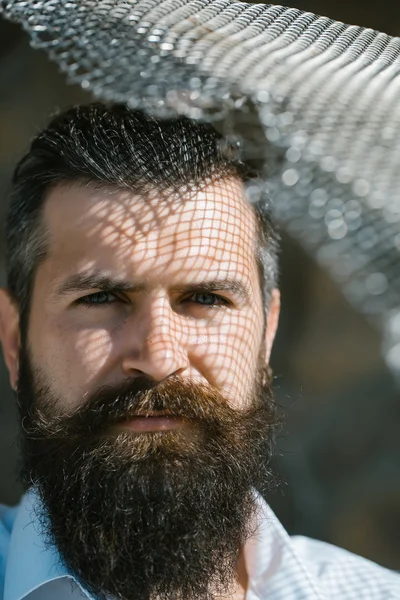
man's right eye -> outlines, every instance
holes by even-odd
[[[78,305],[83,305],[88,307],[95,306],[108,305],[118,300],[118,298],[115,294],[111,292],[102,291],[98,292],[84,296],[76,300],[75,303]]]

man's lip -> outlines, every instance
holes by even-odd
[[[154,431],[165,431],[174,430],[182,428],[184,424],[184,420],[180,417],[155,412],[153,413],[147,413],[142,415],[138,415],[124,421],[117,423],[116,426],[119,430],[126,430],[139,432]]]

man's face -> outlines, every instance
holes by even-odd
[[[253,384],[259,355],[265,344],[263,337],[263,311],[259,278],[255,257],[255,220],[238,181],[220,181],[200,191],[175,198],[162,197],[156,192],[146,199],[121,191],[112,193],[88,187],[70,186],[53,190],[46,203],[44,217],[50,236],[49,256],[37,271],[33,293],[29,323],[28,342],[34,365],[51,378],[52,392],[63,401],[56,409],[61,413],[73,412],[92,393],[101,386],[118,384],[127,378],[143,374],[158,382],[173,375],[215,387],[236,407],[242,407]]]
[[[124,600],[200,600],[205,600],[233,588],[239,553],[251,530],[256,505],[253,491],[269,485],[268,462],[276,419],[266,367],[279,313],[276,294],[269,309],[265,334],[261,289],[255,256],[256,234],[255,218],[238,182],[228,180],[176,195],[154,192],[144,197],[74,185],[55,188],[47,200],[43,216],[49,238],[49,253],[36,272],[26,342],[19,352],[20,364],[12,366],[12,334],[6,333],[3,296],[2,341],[10,371],[18,370],[18,396],[22,422],[24,477],[38,488],[50,524],[45,532],[77,579],[98,597],[106,593]]]

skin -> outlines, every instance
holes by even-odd
[[[126,191],[97,189],[93,186],[64,185],[53,188],[46,201],[43,215],[50,237],[49,255],[36,272],[29,320],[28,343],[34,364],[51,377],[53,393],[64,400],[57,408],[60,413],[73,413],[86,396],[106,384],[114,384],[143,373],[158,382],[174,374],[215,386],[233,407],[244,407],[253,385],[258,360],[263,347],[268,362],[278,322],[279,310],[279,293],[274,289],[268,311],[265,331],[260,285],[254,251],[256,238],[255,217],[245,197],[242,183],[233,179],[206,184],[201,191],[186,190],[177,195],[153,191],[145,198]],[[18,310],[6,289],[0,291],[0,337],[12,387],[17,387],[20,336]],[[117,279],[128,289],[103,291],[94,285],[72,289],[71,277],[89,278],[95,275]],[[242,552],[238,565],[238,587],[232,599],[244,598],[247,582],[247,573]],[[220,281],[209,288],[203,284],[211,281]],[[91,305],[76,303],[82,298]]]

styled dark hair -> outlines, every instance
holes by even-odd
[[[210,179],[233,177],[246,181],[252,176],[235,152],[209,124],[196,122],[186,118],[168,119],[157,119],[122,105],[107,106],[99,103],[72,107],[55,117],[46,129],[33,140],[29,151],[18,164],[15,170],[6,227],[6,256],[8,289],[19,308],[22,329],[27,323],[31,297],[36,270],[47,254],[47,237],[42,215],[43,205],[51,189],[59,183],[92,182],[102,185],[135,190],[180,188],[186,185],[198,185]],[[253,203],[258,225],[257,262],[259,266],[263,294],[266,304],[270,293],[277,283],[277,250],[278,238],[264,203]]]

